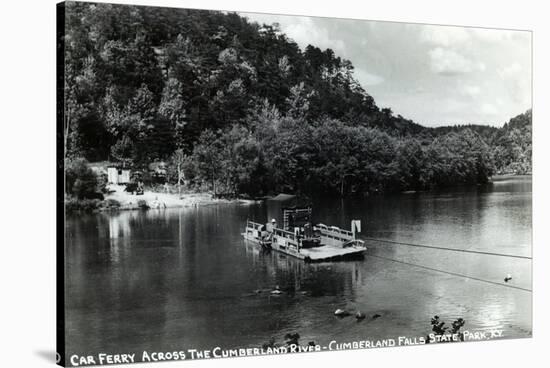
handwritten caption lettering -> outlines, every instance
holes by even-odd
[[[489,340],[503,337],[503,330],[494,329],[481,331],[465,331],[461,333],[440,335],[432,334],[425,336],[412,337],[402,336],[395,338],[372,340],[361,340],[345,342],[331,341],[325,345],[292,345],[276,347],[258,348],[246,348],[226,349],[219,347],[204,350],[196,349],[186,349],[178,351],[164,352],[154,352],[144,351],[139,354],[135,353],[127,353],[113,354],[101,353],[93,355],[80,355],[74,354],[69,357],[69,363],[73,366],[104,365],[130,363],[147,362],[173,361],[191,359],[209,359],[252,356],[273,355],[291,353],[348,350],[353,349],[364,349],[386,347],[420,345],[434,343]]]

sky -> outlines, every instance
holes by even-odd
[[[247,13],[239,13],[251,21],[269,24],[278,23],[282,32],[304,49],[309,44],[325,49],[332,48],[338,56],[350,60],[355,68],[355,77],[381,108],[390,107],[392,111],[425,126],[435,126],[461,124],[479,124],[501,126],[511,118],[531,108],[531,33],[527,31],[518,31],[373,21]]]

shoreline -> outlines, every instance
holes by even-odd
[[[109,193],[105,195],[104,201],[114,200],[121,204],[116,210],[156,209],[170,208],[193,207],[218,204],[243,203],[244,204],[254,203],[254,201],[239,199],[225,199],[213,198],[212,193],[204,192],[175,194],[175,193],[157,192],[146,190],[140,195],[136,195],[124,191],[124,185],[113,185],[108,185]],[[111,210],[108,207],[102,210]]]
[[[87,209],[79,208],[66,211],[85,211],[102,212],[126,210],[137,210],[193,207],[223,204],[236,204],[249,205],[258,203],[275,197],[273,196],[267,196],[260,199],[252,199],[236,198],[232,199],[220,198],[214,198],[212,193],[208,192],[185,192],[180,194],[167,192],[161,192],[149,190],[145,190],[143,194],[137,195],[126,192],[124,185],[109,184],[107,187],[108,191],[103,200],[97,199],[94,205]],[[528,174],[521,175],[515,174],[497,174],[489,178],[488,185],[501,180],[498,179],[504,179],[518,177],[533,176]],[[411,190],[396,192],[393,194],[415,194],[427,192],[438,192],[437,188],[432,189],[420,190]],[[473,185],[458,185],[453,188],[468,186]],[[448,188],[439,188],[439,190],[450,189]],[[389,193],[376,193],[379,194],[391,194]],[[478,186],[483,184],[477,184],[473,186]],[[68,202],[65,200],[66,207]]]
[[[240,198],[229,199],[223,198],[214,198],[212,193],[208,192],[185,192],[180,194],[176,193],[154,191],[150,190],[145,190],[143,194],[137,195],[125,191],[125,185],[108,184],[106,187],[108,192],[104,195],[103,199],[77,199],[73,197],[65,198],[64,203],[66,212],[112,212],[128,210],[144,210],[153,209],[184,208],[204,206],[224,204],[232,204],[249,205],[259,203],[263,200],[256,200]]]

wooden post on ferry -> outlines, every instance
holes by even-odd
[[[360,233],[361,231],[361,220],[352,220],[351,223],[351,229],[353,236],[354,241],[356,238],[356,233]]]

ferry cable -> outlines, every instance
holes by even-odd
[[[427,248],[443,250],[459,252],[466,253],[481,254],[486,255],[506,257],[523,259],[527,259],[531,260],[533,258],[528,256],[515,255],[499,253],[480,251],[463,249],[444,247],[410,243],[381,239],[366,237],[361,237],[361,239],[379,242],[400,245],[405,245],[415,247]]]
[[[447,274],[460,277],[474,280],[491,284],[520,290],[529,292],[533,291],[530,289],[524,288],[517,286],[496,282],[475,277],[457,273],[452,272],[438,269],[426,266],[416,264],[398,260],[377,255],[369,254],[370,256],[382,259],[399,263],[416,267],[421,268],[428,270]]]

